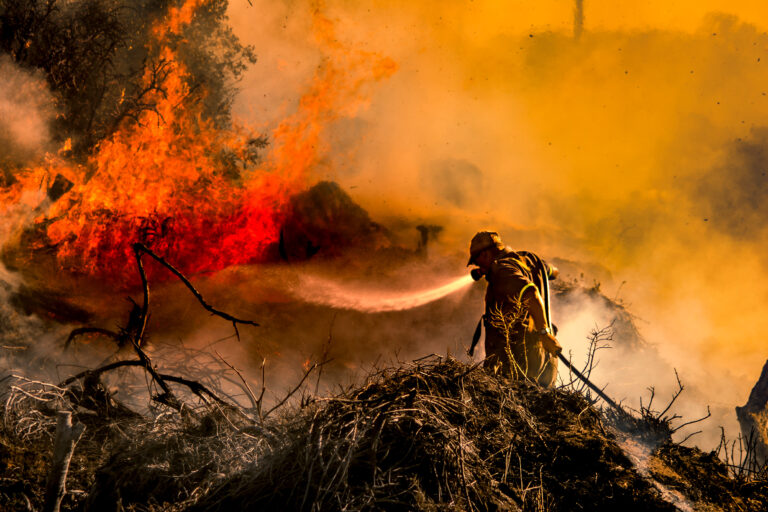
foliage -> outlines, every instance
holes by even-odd
[[[10,56],[15,63],[24,68],[41,70],[55,96],[59,113],[54,126],[57,138],[61,141],[71,137],[75,154],[86,152],[125,122],[134,122],[142,111],[153,107],[150,94],[161,89],[166,66],[152,37],[152,26],[180,1],[174,0],[0,0],[0,51]],[[229,113],[235,84],[248,64],[256,61],[253,48],[242,45],[226,22],[227,0],[209,0],[197,10],[191,24],[167,41],[187,68],[190,89],[204,105],[204,114],[221,125],[230,122]]]

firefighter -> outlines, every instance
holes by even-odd
[[[486,358],[484,365],[495,372],[501,371],[515,378],[526,378],[545,387],[553,387],[557,374],[557,356],[562,349],[550,328],[542,296],[546,280],[557,278],[558,268],[548,264],[537,255],[526,251],[514,251],[504,245],[496,232],[483,231],[478,233],[471,239],[469,265],[476,265],[472,272],[476,279],[484,276],[488,283],[485,299],[485,313],[482,319],[486,330],[485,346]]]

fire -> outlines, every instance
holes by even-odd
[[[22,170],[14,187],[4,195],[5,204],[18,203],[59,174],[73,183],[71,190],[34,221],[33,228],[43,235],[40,244],[55,248],[56,261],[63,270],[125,284],[135,282],[133,272],[124,272],[132,259],[131,244],[140,241],[177,264],[184,272],[206,272],[261,260],[267,247],[279,238],[282,209],[290,195],[300,190],[310,177],[312,169],[325,152],[323,134],[328,124],[340,115],[352,115],[363,103],[359,89],[364,83],[385,78],[397,69],[393,60],[342,46],[333,35],[333,24],[319,12],[315,12],[315,35],[327,54],[308,91],[300,100],[297,112],[280,123],[270,134],[270,151],[257,166],[249,164],[248,143],[260,135],[243,125],[221,130],[203,116],[199,94],[193,94],[186,82],[187,71],[167,41],[169,34],[177,34],[205,1],[191,0],[172,10],[153,30],[163,72],[161,84],[163,91],[151,93],[156,108],[142,111],[136,123],[125,122],[111,137],[102,141],[83,164],[75,164],[61,156],[49,156],[45,165]],[[227,172],[224,155],[236,163],[236,178]],[[148,86],[159,78],[148,70],[144,79]],[[71,147],[69,140],[60,155]]]

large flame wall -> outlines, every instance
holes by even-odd
[[[172,9],[152,29],[153,39],[149,44],[157,46],[156,66],[148,66],[143,80],[148,94],[143,99],[149,106],[134,119],[125,119],[119,129],[90,153],[85,162],[75,163],[66,157],[69,141],[57,155],[49,155],[43,165],[13,171],[17,183],[4,189],[2,200],[8,205],[29,200],[29,192],[46,189],[55,176],[64,177],[73,187],[49,208],[39,208],[33,223],[23,217],[16,233],[35,231],[21,250],[54,252],[57,266],[70,272],[108,279],[116,283],[135,283],[137,277],[125,271],[132,258],[132,243],[145,243],[161,254],[172,255],[175,262],[186,272],[216,271],[232,265],[261,261],[265,248],[278,240],[282,209],[288,198],[311,182],[311,175],[327,150],[323,135],[331,121],[354,112],[358,103],[361,84],[386,77],[395,70],[394,62],[384,57],[344,46],[334,38],[334,25],[317,10],[312,16],[310,32],[325,58],[302,87],[297,108],[263,133],[242,125],[222,129],[203,116],[200,93],[189,88],[185,66],[172,48],[172,41],[191,20],[205,0],[189,0]],[[254,166],[249,141],[257,140],[265,134],[270,142],[264,157]],[[228,174],[225,154],[236,168],[235,178]]]

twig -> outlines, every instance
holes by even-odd
[[[674,433],[686,426],[700,422],[705,420],[711,417],[711,413],[710,408],[711,407],[707,406],[707,415],[698,419],[683,423],[675,428],[671,430],[671,433]]]
[[[255,410],[257,401],[253,392],[248,383],[244,378],[240,371],[232,365],[225,360],[218,352],[219,351],[213,350],[216,354],[224,364],[234,371],[241,381],[242,382],[247,395],[253,407]]]
[[[262,381],[262,386],[258,400],[256,401],[257,405],[257,412],[261,421],[263,421],[264,417],[262,414],[262,407],[263,399],[266,389],[265,372],[266,358],[264,358],[261,365]]]
[[[311,367],[305,372],[303,377],[294,389],[289,392],[278,404],[274,406],[265,413],[262,418],[265,418],[272,412],[283,405],[289,398],[299,390],[305,381],[313,370],[318,367],[318,363],[313,363]]]
[[[681,444],[681,445],[687,441],[687,440],[695,435],[699,434],[703,431],[696,431],[694,432],[689,434],[682,440],[678,443],[676,444]]]
[[[318,373],[316,381],[314,395],[318,395],[320,381],[322,374],[324,364],[328,362],[327,358],[330,348],[332,341],[332,335],[334,323],[335,323],[336,315],[334,312],[329,328],[328,337],[326,342],[323,347],[322,355],[320,361],[320,368],[318,369]]]
[[[674,394],[671,400],[668,404],[666,408],[657,415],[657,419],[659,419],[669,410],[676,400],[680,395],[684,389],[684,387],[680,381],[678,373],[676,369],[673,370],[675,374],[678,386],[678,390]],[[649,407],[650,409],[650,404]]]

